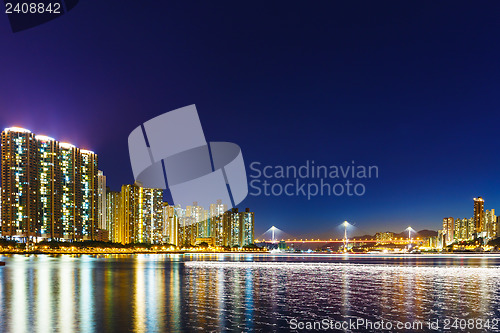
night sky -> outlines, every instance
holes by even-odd
[[[280,197],[248,196],[238,207],[255,210],[257,237],[273,225],[296,237],[332,237],[341,235],[340,223],[346,219],[356,225],[358,234],[389,230],[400,232],[409,225],[416,229],[439,229],[445,216],[472,217],[473,197],[484,196],[486,209],[500,208],[500,99],[500,3],[496,1],[470,2],[448,1],[433,2],[373,1],[258,2],[186,1],[81,1],[73,10],[59,18],[35,28],[14,34],[10,30],[6,16],[0,14],[0,127],[19,126],[95,151],[110,187],[115,190],[134,181],[128,155],[127,139],[130,132],[141,123],[167,111],[196,103],[207,141],[232,141],[241,147],[247,168],[254,160],[266,165],[302,165],[308,160],[327,165],[378,165],[380,177],[366,182],[366,194],[361,197]]]

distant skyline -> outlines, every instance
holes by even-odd
[[[380,3],[318,2],[313,5],[300,3],[254,3],[250,6],[232,2],[162,3],[122,1],[119,6],[110,2],[100,3],[98,12],[91,3],[82,2],[66,15],[38,27],[15,34],[11,33],[5,15],[0,15],[0,41],[5,47],[0,57],[2,67],[0,128],[19,126],[96,152],[109,185],[113,190],[134,182],[127,147],[128,134],[139,124],[166,111],[196,103],[205,135],[214,141],[231,141],[241,146],[248,174],[250,164],[256,161],[266,165],[300,165],[309,160],[326,165],[377,165],[380,177],[366,181],[366,194],[360,197],[280,197],[248,196],[238,207],[250,207],[255,213],[255,237],[274,225],[293,236],[310,237],[341,237],[343,220],[353,222],[359,235],[381,231],[401,232],[410,224],[415,230],[440,228],[444,217],[473,217],[473,197],[484,197],[486,209],[500,209],[499,99],[500,47],[495,41],[500,31],[499,2],[484,2],[471,7],[469,2],[417,3],[388,2]]]

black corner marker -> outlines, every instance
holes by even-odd
[[[14,33],[35,27],[52,20],[62,15],[73,8],[78,4],[79,0],[4,0],[4,11],[8,16],[11,28]]]

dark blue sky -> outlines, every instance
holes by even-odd
[[[250,207],[256,213],[256,237],[274,224],[294,236],[340,235],[337,225],[344,220],[353,221],[360,234],[384,230],[401,231],[410,224],[416,229],[438,229],[444,216],[472,217],[472,197],[482,195],[487,209],[500,207],[499,153],[500,4],[496,1],[470,2],[447,1],[435,2],[370,1],[277,2],[189,2],[121,1],[83,1],[66,15],[38,27],[14,34],[10,32],[5,15],[0,15],[1,70],[0,95],[0,126],[19,126],[94,150],[99,154],[100,164],[113,190],[133,181],[128,155],[127,136],[137,125],[161,113],[195,103],[208,141],[233,141],[241,146],[247,167],[253,160],[267,164],[299,165],[310,159],[320,164],[363,164],[379,166],[379,179],[368,181],[364,197],[316,197],[309,201],[303,197],[248,197],[239,207]]]

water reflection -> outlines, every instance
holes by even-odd
[[[386,321],[431,320],[439,317],[458,318],[499,318],[500,300],[500,263],[497,258],[479,258],[395,259],[389,261],[385,258],[351,260],[322,257],[281,257],[257,255],[183,255],[33,256],[12,255],[1,258],[8,264],[0,269],[0,332],[98,332],[122,331],[145,332],[219,331],[224,328],[235,331],[287,329],[289,319],[308,320],[360,318]]]
[[[35,310],[37,315],[36,316],[36,320],[40,327],[40,332],[51,332],[53,324],[52,321],[52,313],[51,308],[53,305],[50,289],[46,286],[50,286],[51,276],[52,271],[47,265],[43,265],[36,270],[36,274],[35,278],[36,284],[36,306]]]
[[[12,282],[12,294],[10,299],[6,300],[12,304],[11,310],[8,316],[10,320],[9,328],[13,331],[26,332],[27,328],[26,326],[28,319],[28,306],[27,302],[29,298],[25,296],[29,295],[28,286],[28,277],[27,266],[19,261],[26,261],[26,257],[19,257],[14,264],[12,272]],[[7,288],[9,288],[9,283],[7,283]]]

